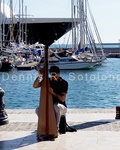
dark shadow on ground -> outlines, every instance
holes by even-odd
[[[1,150],[5,150],[9,148],[9,150],[17,149],[18,148],[27,146],[33,144],[37,142],[36,137],[36,131],[33,132],[29,135],[24,137],[16,138],[17,139],[6,140],[0,141],[0,148]]]
[[[98,120],[96,121],[92,121],[78,124],[74,125],[70,125],[70,127],[77,129],[75,130],[80,130],[90,128],[97,126],[98,126],[111,123],[112,121]]]
[[[22,147],[24,147],[40,142],[37,140],[36,133],[38,131],[33,131],[35,132],[31,132],[31,134],[27,136],[24,136],[19,138],[8,140],[0,141],[0,150],[7,150],[10,149],[8,150],[18,149]],[[49,141],[55,141],[53,139]]]

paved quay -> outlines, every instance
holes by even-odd
[[[68,132],[65,134],[61,134],[53,141],[45,141],[39,142],[36,140],[37,118],[36,114],[35,114],[33,109],[6,109],[8,115],[9,123],[10,124],[0,126],[0,150],[51,150],[104,150],[120,150],[120,121],[119,119],[115,119],[116,114],[116,110],[114,109],[68,109],[67,116],[66,116],[68,124],[75,127],[77,130],[77,132]]]

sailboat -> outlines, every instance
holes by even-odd
[[[51,51],[49,52],[52,53],[53,53],[52,57],[49,57],[49,67],[53,65],[57,65],[60,69],[67,69],[65,70],[72,69],[88,69],[92,68],[97,65],[102,63],[102,62],[105,58],[104,52],[103,50],[101,41],[97,28],[91,12],[90,9],[89,4],[87,0],[71,0],[72,24],[72,55],[64,56],[60,56],[59,53],[58,53]],[[99,47],[96,47],[95,39],[94,38],[90,24],[88,20],[87,10],[87,6],[88,6],[90,13],[90,14],[92,17],[92,22],[94,25],[97,36],[99,42],[100,43],[96,45]],[[40,65],[42,66],[43,61],[41,59],[41,61]]]
[[[96,61],[96,64],[101,64],[106,58],[102,44],[102,43],[96,24],[94,18],[92,14],[88,0],[73,0],[72,3],[72,13],[73,23],[72,40],[73,42],[71,43],[74,43],[72,47],[72,48],[74,52],[74,57],[76,57],[79,59],[83,59],[88,61],[92,59],[92,61]],[[79,22],[76,23],[74,20],[75,18],[79,18]]]

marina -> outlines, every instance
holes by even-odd
[[[27,40],[22,37],[20,31],[18,34],[17,43],[9,41],[9,39],[13,40],[11,35],[16,36],[15,31],[11,34],[9,33],[8,39],[6,39],[9,44],[8,49],[1,46],[1,58],[9,51],[10,56],[7,56],[12,60],[11,64],[14,66],[10,70],[0,71],[0,85],[5,91],[5,100],[6,108],[10,109],[17,108],[25,108],[32,109],[38,107],[39,93],[39,89],[37,90],[33,89],[33,82],[38,75],[38,74],[35,68],[37,64],[42,58],[42,52],[44,51],[44,47],[47,42],[50,50],[55,51],[64,50],[64,48],[59,45],[59,49],[55,48],[57,47],[52,48],[55,40],[57,40],[64,34],[68,31],[73,30],[73,42],[70,49],[66,47],[67,51],[72,50],[72,58],[66,57],[58,58],[60,66],[62,63],[63,71],[61,68],[61,76],[67,80],[69,84],[69,89],[67,98],[67,102],[68,108],[105,108],[107,107],[112,108],[119,104],[119,67],[119,59],[112,58],[104,59],[107,56],[112,53],[119,54],[119,43],[106,43],[102,44],[95,22],[94,25],[97,33],[98,39],[96,42],[93,37],[91,32],[89,23],[87,19],[87,15],[88,11],[85,11],[88,5],[84,7],[84,3],[82,0],[77,3],[72,3],[72,18],[66,19],[54,19],[27,18],[26,22],[22,22],[25,26],[25,23],[32,24],[36,30],[31,31],[35,33],[38,30],[38,36],[40,32],[38,29],[39,24],[44,27],[39,29],[45,31],[46,29],[50,29],[46,32],[42,32],[41,36],[43,36],[40,41],[43,46],[41,50],[35,43],[39,43],[36,38],[32,42],[31,38],[30,31]],[[21,22],[20,21],[17,27],[21,32]],[[12,23],[17,24],[18,19],[14,18]],[[55,29],[58,36],[56,38],[54,33]],[[78,35],[77,30],[80,31],[80,37],[75,35]],[[80,66],[73,62],[78,62],[82,65]],[[30,40],[29,46],[25,44]],[[66,58],[69,63],[69,66],[66,62]],[[11,20],[12,19],[13,15],[10,15]],[[52,25],[54,29],[49,28]],[[4,36],[1,39],[1,44],[3,43],[2,39]],[[10,24],[7,21],[6,25]],[[1,30],[3,27],[1,23]],[[31,63],[26,64],[27,61]],[[78,20],[81,18],[80,23]],[[83,7],[77,7],[81,5]],[[79,9],[81,12],[79,15]],[[20,14],[18,18],[20,20]],[[47,37],[49,32],[49,38]],[[73,60],[71,64],[70,60]],[[99,59],[101,63],[99,65]],[[51,65],[55,65],[53,62]],[[55,25],[59,22],[60,24]],[[11,32],[13,31],[11,28]],[[48,31],[51,30],[51,32]],[[25,41],[25,43],[22,42]]]
[[[0,0],[0,150],[15,150],[19,149],[24,150],[38,149],[45,150],[103,150],[109,149],[112,150],[119,150],[120,132],[120,71],[119,67],[120,63],[120,41],[118,32],[119,24],[118,19],[114,20],[117,16],[119,8],[118,2],[104,1],[99,3],[92,0],[84,0],[49,1],[41,1],[37,0],[36,2],[27,0]],[[103,43],[103,41],[111,41],[117,37],[118,43]],[[66,104],[64,110],[59,109],[61,106],[53,102],[58,102],[58,104]],[[93,15],[89,4],[89,1],[93,6]],[[55,65],[57,69],[50,69],[50,67]],[[60,13],[60,17],[54,17],[55,15]],[[52,12],[52,18],[48,16]],[[43,72],[42,76],[40,73],[41,69]],[[43,79],[42,84],[38,82]],[[32,14],[37,13],[37,17]],[[60,78],[59,75],[59,69],[60,67]],[[43,16],[47,13],[47,17]],[[92,16],[96,15],[96,19]],[[102,41],[100,34],[104,40]],[[67,82],[61,79],[64,78]],[[31,8],[26,8],[30,6],[31,4]],[[98,32],[98,26],[100,30]],[[63,87],[61,81],[63,81]],[[42,88],[36,88],[40,86]]]
[[[102,63],[106,57],[103,50],[102,45],[101,39],[95,23],[95,20],[94,22],[92,21],[93,17],[90,10],[88,1],[84,2],[85,1],[78,1],[78,3],[75,2],[77,1],[71,1],[71,15],[72,20],[71,20],[69,29],[66,28],[68,27],[64,27],[67,31],[64,30],[64,33],[61,29],[61,36],[67,32],[71,30],[72,34],[72,56],[63,58],[57,57],[58,59],[58,64],[55,65],[57,65],[62,69],[88,69]],[[13,53],[18,56],[19,55],[22,62],[22,55],[23,51],[29,51],[24,54],[27,62],[27,57],[29,52],[33,49],[35,50],[35,47],[31,47],[32,43],[30,42],[28,47],[28,40],[30,40],[30,37],[26,37],[29,39],[25,40],[27,39],[23,36],[23,30],[21,29],[24,29],[26,34],[26,28],[23,28],[24,24],[23,25],[24,22],[20,22],[21,17],[19,14],[19,22],[18,29],[19,27],[18,37],[16,37],[15,29],[13,27],[13,22],[16,23],[16,21],[17,17],[13,18],[13,5],[12,7],[13,1],[10,1],[10,19],[14,21],[9,23],[11,23],[11,27],[9,35],[6,40],[8,41],[8,44],[12,47],[8,47],[9,51],[11,51],[11,56]],[[44,36],[42,35],[43,40],[39,41],[45,46],[47,45],[49,46],[54,42],[53,37],[49,36],[49,39],[45,39],[43,38]],[[19,70],[22,69],[31,69],[35,68],[30,64],[25,65],[15,65]],[[4,55],[5,50],[4,52],[3,49],[3,41],[4,37],[5,36],[1,37],[1,55]],[[94,38],[94,36],[95,36],[96,36],[96,41],[99,45],[99,49],[96,49],[96,44]],[[88,17],[88,11],[90,16],[91,17],[89,17],[92,22],[90,25]],[[0,26],[1,30],[3,28],[2,23]],[[33,56],[34,57],[38,54],[34,53]],[[44,55],[40,55],[38,56],[44,57]],[[52,65],[52,61],[48,64]],[[19,5],[19,9],[21,9],[20,4]],[[93,31],[92,32],[92,27],[94,27]],[[22,8],[23,6],[23,0],[22,2]],[[60,38],[58,36],[56,40]],[[23,15],[22,17],[22,21],[23,21]],[[14,57],[14,62],[16,61]],[[8,37],[9,38],[11,39],[9,41]],[[51,21],[52,25],[55,25],[52,23]],[[16,42],[14,42],[15,40],[16,38]],[[92,34],[95,33],[95,35],[94,35]],[[37,42],[36,40],[34,43]],[[27,19],[26,22],[27,24]],[[53,33],[48,33],[51,34]],[[13,51],[17,50],[14,52]]]

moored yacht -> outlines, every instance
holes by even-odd
[[[96,65],[96,61],[91,60],[93,59],[89,60],[79,59],[74,55],[64,56],[63,57],[58,55],[56,52],[53,52],[52,57],[49,57],[49,69],[51,65],[52,66],[55,65],[57,66],[61,69],[69,70],[84,69],[88,69],[92,68]],[[43,67],[44,58],[42,59],[41,60],[41,61],[39,65],[41,66],[39,67]]]

